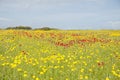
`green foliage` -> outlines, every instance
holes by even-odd
[[[32,30],[32,28],[28,26],[18,26],[14,27],[7,27],[6,30],[13,29],[17,30],[21,29],[26,30]],[[41,27],[43,28],[36,28],[33,30],[46,30],[44,31],[53,30],[60,30],[56,28],[45,27]]]
[[[7,30],[10,29],[20,29],[31,30],[32,28],[28,26],[17,26],[15,27],[10,27],[6,28]]]
[[[37,28],[33,30],[60,30],[56,28],[45,27],[41,27],[43,28]]]

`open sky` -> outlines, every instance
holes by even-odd
[[[120,29],[120,0],[0,0],[0,28],[4,28],[12,26],[17,26],[22,25],[27,26],[31,26],[32,28],[49,27],[57,28],[62,29]]]

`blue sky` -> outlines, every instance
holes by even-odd
[[[66,29],[120,29],[120,0],[0,0],[0,28],[5,28],[11,26],[20,26],[18,25],[30,26],[33,28],[46,27],[46,26],[55,28]]]

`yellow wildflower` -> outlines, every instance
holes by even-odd
[[[17,65],[12,63],[11,66],[11,68],[15,68]]]
[[[109,80],[108,76],[107,78],[106,76],[106,80]]]
[[[80,72],[84,72],[84,69],[81,69]]]
[[[85,76],[85,79],[88,79],[88,76]]]
[[[65,80],[69,80],[67,77]]]
[[[83,75],[80,75],[80,79],[83,79]]]
[[[34,74],[32,77],[33,78],[35,78]]]
[[[40,72],[40,74],[44,74],[44,72]]]
[[[27,76],[26,72],[23,76],[26,77],[27,77]]]
[[[39,80],[39,78],[34,79],[37,80]]]
[[[22,71],[22,69],[20,68],[18,68],[17,71]]]

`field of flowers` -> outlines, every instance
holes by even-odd
[[[118,30],[100,30],[94,31],[90,30],[82,31],[83,30],[75,31],[51,31],[43,31],[35,30],[31,31],[19,30],[0,30],[0,80],[120,80],[120,31]]]

